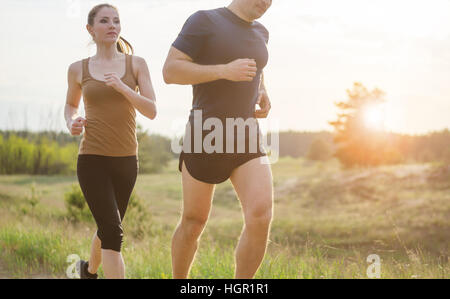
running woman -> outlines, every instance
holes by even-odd
[[[250,151],[250,140],[252,136],[260,144],[260,131],[258,126],[256,136],[245,133],[245,138],[229,137],[231,132],[227,131],[221,136],[227,136],[222,143],[223,148],[218,151],[195,150],[195,122],[199,123],[203,127],[206,122],[218,124],[211,118],[220,119],[223,129],[227,118],[238,119],[257,123],[256,118],[266,118],[270,109],[270,103],[263,81],[263,69],[268,60],[267,44],[268,40],[268,32],[264,26],[255,20],[261,17],[273,3],[269,0],[235,0],[227,7],[198,11],[189,17],[169,51],[163,70],[164,79],[167,84],[193,85],[193,103],[179,160],[179,170],[182,174],[183,194],[183,207],[181,219],[174,233],[172,241],[172,265],[174,278],[187,278],[198,246],[198,241],[209,217],[215,185],[230,179],[242,205],[245,223],[235,254],[235,278],[253,278],[260,265],[265,254],[272,216],[273,198],[272,176],[267,155],[261,145],[257,150]],[[241,152],[236,150],[237,140],[245,140],[245,151]],[[224,151],[231,138],[234,145],[234,151],[230,153]],[[207,129],[202,131],[201,144],[212,131]],[[187,134],[194,145],[186,151]],[[195,119],[200,111],[203,119]],[[254,111],[257,103],[261,109]]]
[[[117,8],[108,4],[94,6],[89,13],[86,27],[97,47],[96,55],[71,64],[68,70],[68,88],[65,112],[67,126],[73,136],[83,134],[79,149],[77,165],[77,176],[84,196],[95,220],[98,228],[93,237],[89,261],[80,261],[78,269],[81,278],[97,278],[97,270],[102,261],[105,278],[125,278],[125,267],[121,251],[123,232],[122,223],[138,172],[138,145],[136,137],[136,109],[145,116],[153,120],[156,116],[155,96],[146,62],[143,58],[133,55],[133,47],[120,35],[121,25]],[[86,119],[77,114],[81,96],[83,96]]]

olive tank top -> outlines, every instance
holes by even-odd
[[[138,154],[138,144],[136,136],[136,113],[135,109],[129,101],[112,87],[105,84],[105,81],[97,80],[91,76],[88,67],[90,58],[82,59],[82,81],[81,85],[87,123],[85,129],[79,148],[79,154],[92,154],[106,156],[133,156]],[[125,75],[120,79],[133,90],[137,90],[137,81],[133,73],[130,55],[125,54],[126,66]]]

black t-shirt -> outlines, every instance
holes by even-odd
[[[196,64],[208,65],[226,64],[235,60],[244,58],[255,59],[257,66],[257,73],[252,82],[234,82],[223,79],[201,84],[193,85],[193,101],[190,116],[191,121],[194,109],[202,109],[203,120],[208,117],[227,118],[245,118],[254,117],[255,105],[257,101],[262,70],[266,66],[268,59],[267,43],[269,34],[266,28],[257,21],[247,22],[225,7],[215,9],[198,11],[189,17],[172,46],[191,57]]]

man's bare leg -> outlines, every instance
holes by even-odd
[[[187,278],[198,247],[198,240],[205,226],[209,216],[215,185],[202,182],[197,180],[191,176],[187,170],[183,160],[182,169],[183,199],[183,206],[182,217],[174,233],[172,240],[172,260],[173,278]]]
[[[261,263],[266,251],[268,238],[273,211],[273,195],[272,176],[270,166],[268,162],[267,156],[251,160],[234,170],[231,176],[231,180],[242,206],[244,214],[245,222],[243,230],[235,252],[236,261],[235,278],[242,279],[253,278]],[[260,163],[265,160],[267,163]]]

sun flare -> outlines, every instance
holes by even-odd
[[[364,110],[364,122],[366,126],[370,129],[379,130],[384,130],[385,128],[386,113],[384,105],[373,105],[366,107]]]

